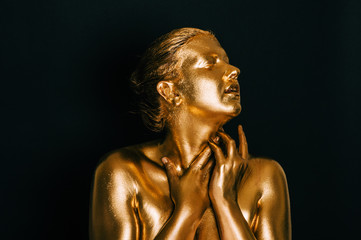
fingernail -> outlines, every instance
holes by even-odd
[[[213,143],[218,143],[219,141],[219,137],[217,136],[213,137],[210,139]]]
[[[164,157],[160,160],[164,163],[162,164],[167,164],[168,163],[168,159],[165,157]]]

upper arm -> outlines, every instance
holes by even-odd
[[[287,240],[291,239],[291,231],[290,208],[289,197],[286,176],[281,166],[275,161],[266,160],[262,169],[262,180],[261,187],[262,195],[260,201],[258,225],[255,234],[258,240],[262,239],[269,240],[273,239],[280,240]]]
[[[95,174],[94,181],[92,199],[90,227],[90,234],[92,239],[96,240],[100,239],[104,240],[127,239],[138,239],[139,228],[136,211],[136,189],[133,175],[126,165],[121,165],[113,164],[114,161],[110,160],[106,160],[98,166]]]

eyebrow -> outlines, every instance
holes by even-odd
[[[207,60],[208,57],[212,57],[216,59],[222,59],[226,62],[229,63],[229,58],[227,54],[224,50],[220,50],[216,52],[211,50],[207,51],[202,54],[204,56],[200,56],[197,54],[196,56],[192,56],[190,59],[189,56],[187,53],[188,56],[184,56],[183,65],[184,63],[189,64],[193,63],[200,64],[196,62]],[[192,55],[191,52],[190,55]]]
[[[217,58],[221,58],[228,63],[229,63],[229,58],[225,51],[221,54],[213,53],[207,54],[207,56],[209,56],[219,59]]]

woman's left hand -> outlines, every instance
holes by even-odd
[[[247,144],[242,127],[240,125],[238,129],[240,144],[238,153],[235,142],[232,138],[223,131],[219,131],[218,134],[221,140],[217,141],[210,141],[209,144],[215,156],[216,162],[210,182],[209,189],[209,195],[212,203],[223,203],[227,201],[237,202],[237,187],[247,167],[248,151]],[[226,153],[224,154],[220,146],[218,145],[222,142],[224,146]]]

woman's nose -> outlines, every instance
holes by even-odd
[[[237,80],[238,76],[239,76],[241,71],[237,67],[233,66],[230,66],[232,67],[228,70],[226,74],[227,78],[232,79],[233,79]]]

